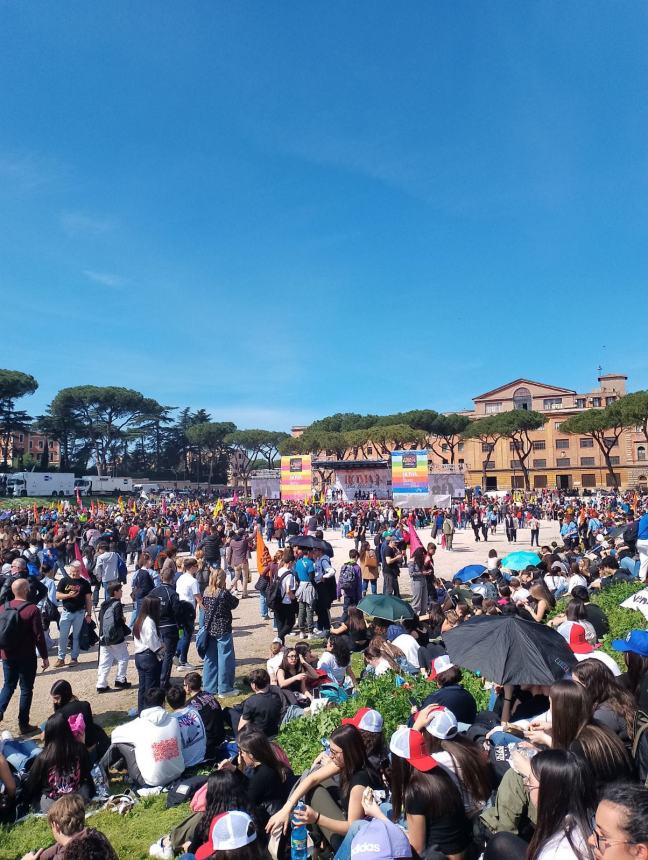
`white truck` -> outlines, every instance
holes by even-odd
[[[133,493],[133,482],[132,478],[124,477],[116,478],[104,476],[87,475],[75,480],[75,488],[78,488],[82,495],[101,495]]]
[[[53,497],[73,496],[75,491],[75,478],[73,473],[61,473],[57,472],[45,473],[29,471],[25,472],[16,472],[8,475],[6,486],[7,495],[16,497],[23,496],[49,496]]]

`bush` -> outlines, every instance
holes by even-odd
[[[409,698],[414,698],[419,703],[438,688],[436,684],[428,681],[422,676],[408,676],[405,685],[397,687],[395,674],[389,673],[380,677],[361,681],[356,694],[343,704],[328,708],[316,716],[294,720],[281,730],[278,740],[291,762],[296,774],[310,767],[315,757],[322,752],[321,738],[328,738],[334,729],[340,725],[343,718],[352,717],[360,708],[369,707],[379,710],[385,722],[385,737],[389,737],[398,726],[407,722],[412,704]],[[462,684],[476,699],[478,711],[487,707],[489,695],[481,679],[464,670]]]

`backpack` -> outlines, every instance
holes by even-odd
[[[4,611],[0,613],[0,649],[6,650],[14,648],[19,644],[21,637],[19,612],[26,604],[18,608],[10,607],[8,600],[4,605]]]
[[[357,582],[355,565],[349,562],[343,564],[340,571],[339,580],[339,585],[342,590],[346,592],[350,592],[354,591]]]
[[[127,575],[128,571],[127,566],[124,560],[118,554],[117,568],[118,578],[121,583],[126,585],[127,579]]]
[[[630,548],[634,547],[638,538],[639,526],[639,520],[637,520],[627,525],[622,535],[624,543]]]
[[[281,587],[284,579],[289,575],[293,575],[293,571],[288,571],[279,578],[276,578],[269,583],[265,591],[267,605],[269,609],[276,610],[282,603],[283,597]]]
[[[636,711],[634,725],[634,734],[632,748],[632,753],[636,769],[639,779],[645,787],[648,787],[648,714],[640,710]]]
[[[132,582],[131,587],[132,588],[131,595],[134,600],[139,600],[148,594],[154,587],[153,580],[149,571],[145,568],[140,568],[137,572]]]

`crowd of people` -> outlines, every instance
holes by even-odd
[[[104,802],[116,777],[144,795],[167,789],[169,801],[191,803],[191,814],[151,846],[151,857],[279,858],[307,856],[293,835],[305,829],[314,856],[470,860],[478,857],[574,860],[648,857],[648,711],[648,632],[639,629],[615,645],[618,661],[599,648],[609,621],[590,596],[619,582],[645,580],[648,573],[648,509],[637,495],[614,495],[580,503],[547,494],[539,498],[478,498],[442,511],[407,511],[366,501],[325,505],[225,504],[204,498],[130,502],[83,510],[67,504],[52,510],[17,510],[0,521],[3,569],[0,585],[0,642],[5,684],[0,692],[0,720],[19,684],[19,738],[3,732],[0,760],[0,819],[10,823],[31,809],[47,814],[55,844],[39,857],[115,857],[104,835],[85,824],[85,805],[98,797]],[[567,672],[550,685],[487,683],[491,692],[488,710],[480,710],[443,638],[479,617],[498,617],[554,627],[574,657]],[[364,707],[323,739],[323,750],[304,774],[296,772],[277,739],[283,725],[348,698],[369,677],[405,679],[424,673],[430,692],[393,733],[385,734],[385,714]],[[437,551],[452,551],[455,529],[472,528],[476,541],[487,541],[501,525],[510,544],[526,528],[537,558],[522,568],[509,569],[491,546],[477,576],[446,581],[434,571]],[[275,627],[266,666],[249,671],[250,695],[237,705],[234,610],[251,595],[250,556],[257,553],[259,623]],[[88,702],[76,697],[66,669],[78,661],[80,650],[98,646],[96,696],[133,687],[132,660],[138,673],[131,718],[106,735]],[[391,621],[360,611],[362,597],[376,595],[382,577],[382,599],[398,599],[402,588],[411,596],[411,616]],[[38,659],[53,672],[50,716],[41,727],[29,722]],[[355,542],[342,562],[328,551],[325,534],[334,527]],[[540,521],[558,520],[561,540],[539,546]],[[187,661],[194,633],[203,672]],[[559,598],[566,598],[563,614],[553,614]],[[418,537],[430,528],[426,546]]]

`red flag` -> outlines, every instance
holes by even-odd
[[[80,572],[82,577],[88,581],[90,581],[90,577],[83,561],[82,554],[78,542],[75,541],[74,547],[75,555],[75,560],[80,562]]]
[[[166,497],[163,496],[161,502],[161,510],[163,514],[167,514],[167,504]]]
[[[76,502],[77,506],[81,508],[82,506],[82,502],[80,492],[80,490],[77,486],[76,491]]]
[[[238,493],[235,491],[232,499],[232,503],[234,506],[238,505],[239,501]]]
[[[408,528],[409,535],[409,539],[408,544],[409,544],[410,556],[415,552],[415,550],[423,546],[414,526],[411,523]]]

